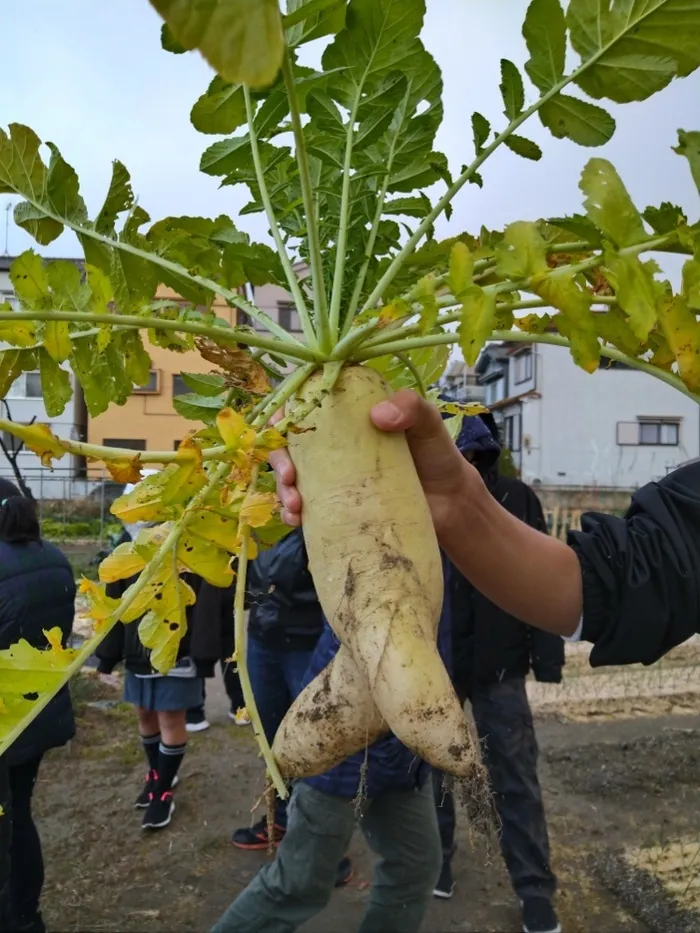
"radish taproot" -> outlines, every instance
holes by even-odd
[[[404,436],[381,433],[371,424],[370,409],[390,394],[378,373],[367,367],[350,366],[343,369],[332,392],[304,419],[289,441],[303,503],[303,527],[311,571],[324,614],[363,675],[374,703],[389,729],[417,755],[440,769],[465,778],[473,773],[476,757],[464,714],[437,649],[437,627],[444,597],[441,557],[429,510]],[[325,714],[348,700],[342,680],[321,676],[310,687],[318,696],[318,746],[324,767],[314,765],[311,748],[303,753],[310,773],[324,770],[328,757],[321,749],[331,742],[338,761],[357,750],[356,737],[365,739],[376,718],[358,705],[344,746],[335,732],[327,737]],[[280,739],[276,747],[279,763],[291,756]],[[312,377],[301,392],[302,400],[314,392],[316,380]],[[284,732],[291,740],[292,729]]]

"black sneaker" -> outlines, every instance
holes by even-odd
[[[523,914],[523,933],[561,933],[561,929],[556,912],[550,900],[544,897],[532,897],[524,899],[521,903]]]
[[[134,805],[138,809],[144,809],[148,807],[154,792],[158,776],[156,771],[152,770],[147,773],[144,786]],[[171,790],[174,790],[180,778],[176,775],[173,781]]]
[[[255,851],[265,850],[271,845],[268,834],[267,819],[263,818],[251,827],[247,827],[236,830],[232,836],[232,844],[237,848],[242,850]],[[274,823],[272,846],[276,848],[282,840],[286,832],[286,828]]]
[[[433,892],[434,897],[442,899],[450,899],[453,895],[454,887],[454,883],[451,866],[450,862],[444,862],[437,882]]]
[[[340,888],[346,886],[351,880],[353,876],[353,870],[351,861],[349,857],[345,856],[340,860],[337,870],[335,885],[336,888]]]
[[[167,791],[158,797],[153,795],[148,805],[142,824],[142,829],[160,829],[166,827],[171,821],[175,806],[173,799],[172,791]]]

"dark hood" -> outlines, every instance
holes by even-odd
[[[491,413],[487,412],[478,416],[465,416],[462,420],[462,425],[455,445],[464,456],[469,450],[475,454],[472,461],[479,471],[484,475],[492,470],[496,465],[500,456],[501,449],[497,425]],[[444,402],[453,400],[441,395]],[[451,416],[447,414],[442,414],[443,420]]]

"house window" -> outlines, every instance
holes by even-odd
[[[4,291],[0,290],[0,303],[8,303],[13,310],[20,310],[19,300],[17,298],[14,292],[8,291]]]
[[[513,358],[514,372],[514,384],[521,384],[532,380],[533,376],[533,355],[531,349],[517,355]]]
[[[133,394],[158,394],[160,391],[160,372],[157,370],[150,370],[148,380],[145,384],[136,386],[134,387]]]
[[[679,423],[676,421],[654,420],[645,420],[639,422],[639,441],[640,445],[651,446],[678,446],[679,442]]]
[[[42,398],[41,383],[40,375],[38,371],[31,371],[23,373],[17,378],[8,391],[7,398],[25,398]]]
[[[505,380],[502,376],[487,383],[485,387],[485,403],[487,406],[495,403],[501,400],[505,397]]]
[[[503,429],[505,445],[511,452],[519,452],[521,448],[521,415],[518,413],[513,415],[505,417],[504,422]]]
[[[680,442],[680,421],[676,419],[659,419],[646,418],[633,422],[621,422],[617,424],[617,445],[622,446],[678,446]]]
[[[175,397],[187,394],[191,391],[190,390],[180,374],[174,374],[172,378],[172,395]]]
[[[301,331],[297,309],[293,302],[277,302],[278,314],[278,324],[289,332],[296,333]]]
[[[103,439],[103,445],[111,447],[123,448],[138,451],[146,451],[146,441],[142,439],[110,439]]]
[[[174,451],[178,451],[179,448],[182,442],[178,440],[177,440],[173,442],[173,447]]]

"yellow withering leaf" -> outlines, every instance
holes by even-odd
[[[188,530],[181,536],[177,549],[177,559],[189,570],[198,575],[213,586],[222,587],[228,587],[232,582],[234,577],[230,556],[227,550],[198,535],[192,534]],[[235,538],[229,542],[229,547],[234,548]]]
[[[106,595],[105,586],[83,577],[80,582],[79,592],[88,597],[88,616],[93,622],[94,631],[99,632],[113,616],[119,606],[120,601]]]
[[[152,611],[146,613],[139,624],[138,631],[139,637],[143,645],[151,651],[150,660],[152,667],[160,673],[167,674],[176,663],[180,643],[187,629],[186,611],[182,604],[172,608],[168,615],[162,616]]]
[[[138,587],[138,594],[122,614],[121,618],[123,622],[131,622],[141,618],[147,611],[152,611],[160,618],[164,618],[175,612],[181,603],[185,606],[194,604],[196,597],[191,587],[179,577],[174,560],[162,566],[157,570],[152,579],[141,588],[139,580],[135,581],[124,593],[122,600],[127,602]]]
[[[108,471],[115,482],[127,484],[133,484],[138,483],[142,480],[141,471],[142,466],[139,454],[131,459],[126,460],[104,461]]]
[[[216,424],[226,447],[233,449],[251,450],[255,446],[256,434],[254,429],[248,425],[241,414],[230,408],[226,408],[219,412],[216,419]]]
[[[146,564],[146,560],[135,549],[134,542],[124,542],[116,547],[100,564],[98,574],[101,582],[110,583],[127,579],[142,571]]]
[[[241,507],[240,514],[240,522],[252,528],[257,528],[266,525],[272,518],[278,506],[278,500],[275,493],[267,493],[251,492],[245,499]]]
[[[208,361],[215,364],[225,373],[227,385],[255,395],[267,395],[271,388],[267,375],[264,368],[259,361],[255,359],[249,351],[235,347],[222,347],[211,341],[203,338],[196,341],[196,345],[201,355]]]
[[[127,524],[165,520],[175,517],[176,512],[172,507],[185,502],[206,485],[207,478],[197,459],[188,457],[184,463],[173,463],[160,472],[146,477],[131,491],[115,500],[111,508],[111,513]]]
[[[185,437],[179,445],[176,454],[176,463],[191,462],[201,465],[202,461],[202,455],[200,445],[193,431]]]
[[[59,440],[52,432],[47,424],[35,423],[31,425],[22,425],[15,423],[11,427],[11,433],[23,440],[26,447],[40,457],[43,466],[51,468],[53,459],[58,460],[65,456],[66,450]]]
[[[238,527],[238,520],[232,515],[228,517],[209,510],[200,510],[195,513],[188,526],[188,531],[210,542],[231,552],[235,550]]]
[[[287,446],[287,440],[279,431],[274,428],[267,428],[259,433],[256,438],[255,445],[256,450],[261,450],[267,453]]]
[[[63,633],[60,627],[56,626],[49,630],[43,629],[43,633],[49,643],[51,650],[58,652],[63,652],[67,650],[63,644]]]
[[[484,413],[488,413],[489,409],[479,403],[472,403],[462,404],[454,402],[448,402],[440,400],[437,405],[440,411],[452,415],[466,417],[470,417],[477,416]]]
[[[663,333],[675,356],[681,378],[687,387],[694,392],[700,392],[700,327],[695,314],[689,307],[685,296],[665,296],[660,303],[659,312],[659,319]]]

